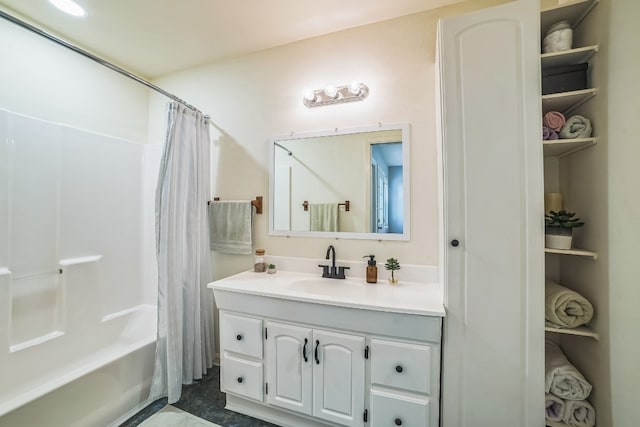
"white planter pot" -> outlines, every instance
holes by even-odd
[[[572,245],[572,235],[563,235],[545,234],[545,247],[555,249],[571,249]]]

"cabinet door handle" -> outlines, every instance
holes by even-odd
[[[240,334],[239,333],[236,337],[237,340],[240,341],[242,340],[243,336]]]
[[[306,347],[307,349],[308,340],[306,337],[304,340],[304,343],[302,351],[303,357],[305,362],[308,362],[307,352]]]
[[[319,340],[316,340],[315,352],[314,353],[316,363],[319,364],[320,362],[318,356],[318,352],[319,344],[320,344]]]
[[[403,367],[401,365],[397,365],[395,368],[396,372],[398,373],[402,373],[403,371]]]
[[[243,381],[243,377],[238,377],[237,380],[238,383],[242,383]]]
[[[395,425],[400,426],[402,425],[402,420],[400,418],[396,418],[394,421]]]
[[[460,246],[459,245],[459,241],[456,239],[451,240],[451,246],[456,247]]]

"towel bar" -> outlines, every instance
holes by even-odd
[[[251,200],[251,204],[256,208],[256,214],[262,214],[263,212],[263,197],[261,196],[256,196],[255,200]],[[220,197],[214,197],[213,201],[214,201],[220,201]],[[209,205],[212,201],[208,201]]]
[[[345,206],[345,211],[348,212],[350,211],[350,202],[351,201],[347,200],[343,203],[338,203],[338,206]],[[304,211],[308,211],[309,203],[306,199],[302,204]]]

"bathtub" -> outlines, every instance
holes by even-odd
[[[2,380],[0,384],[0,427],[26,426],[69,427],[117,425],[149,403],[147,399],[153,370],[156,334],[157,307],[150,305],[140,305],[99,319],[98,323],[82,325],[87,336],[66,337],[64,333],[54,335],[45,340],[16,348],[12,347],[9,354],[4,355]]]

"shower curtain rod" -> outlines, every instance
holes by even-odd
[[[194,111],[202,113],[202,111],[171,93],[124,69],[83,49],[53,35],[31,24],[5,12],[0,9],[0,16],[6,20],[41,36],[98,63],[103,66],[110,69],[143,85],[181,104]],[[205,115],[205,119],[210,119],[210,115]]]

